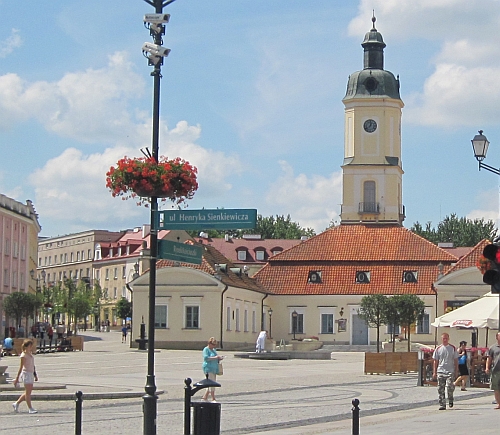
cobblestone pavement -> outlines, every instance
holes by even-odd
[[[500,416],[500,411],[493,410],[492,393],[483,389],[470,389],[466,392],[456,391],[455,408],[449,411],[438,411],[436,387],[416,387],[416,375],[371,376],[363,374],[363,353],[335,353],[331,361],[312,360],[264,361],[233,358],[231,352],[219,352],[228,356],[224,362],[225,374],[218,379],[223,386],[216,393],[222,407],[221,434],[255,434],[282,435],[336,433],[351,434],[351,399],[360,399],[361,419],[361,433],[391,435],[421,433],[422,425],[428,429],[440,427],[441,434],[460,433],[457,419],[465,419],[469,423],[477,422],[473,429],[475,434],[491,433]],[[47,388],[57,384],[66,384],[66,390],[39,390],[35,392],[34,406],[40,411],[35,415],[28,415],[26,406],[22,404],[19,415],[12,412],[11,403],[20,392],[0,391],[0,433],[17,433],[22,426],[28,427],[31,435],[66,435],[74,433],[75,421],[74,392],[81,390],[84,394],[82,428],[85,435],[104,433],[108,434],[139,435],[143,432],[142,398],[113,399],[113,393],[143,393],[146,375],[146,353],[131,349],[120,341],[120,333],[88,333],[84,352],[77,352],[37,355],[36,363],[41,385]],[[159,396],[157,426],[159,434],[183,434],[183,416],[184,378],[191,377],[195,382],[203,377],[201,370],[201,351],[183,351],[161,350],[155,353],[156,364],[155,371],[157,388],[165,392]],[[2,360],[2,365],[9,365],[8,373],[15,373],[19,358],[9,357]],[[99,394],[102,400],[86,400],[85,395]],[[192,400],[199,400],[200,392]]]

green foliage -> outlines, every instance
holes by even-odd
[[[397,295],[392,298],[397,308],[399,315],[399,321],[400,325],[406,327],[408,334],[408,353],[411,349],[410,343],[411,339],[410,334],[411,331],[410,326],[416,322],[421,321],[425,313],[425,304],[417,295],[404,294],[406,295]]]
[[[474,246],[482,240],[485,239],[493,240],[498,234],[498,230],[495,226],[494,222],[490,220],[486,221],[483,218],[474,220],[463,217],[459,219],[456,214],[451,214],[439,223],[437,228],[433,228],[431,222],[427,222],[424,228],[418,221],[411,227],[411,231],[435,244],[447,242],[453,243],[455,247]]]
[[[260,234],[263,239],[299,239],[303,236],[311,237],[315,235],[315,231],[311,228],[302,228],[299,223],[292,221],[290,215],[285,216],[281,215],[265,217],[258,215],[255,229],[236,230],[228,231],[229,230],[222,231],[210,229],[205,231],[210,238],[220,238],[227,234],[235,238],[240,238],[245,234]],[[189,231],[188,233],[193,237],[198,236],[199,231]]]
[[[124,320],[128,317],[132,317],[132,304],[126,298],[122,297],[117,303],[116,306],[117,316],[122,319]]]
[[[21,325],[21,320],[24,316],[28,315],[28,316],[34,312],[35,307],[33,299],[34,295],[22,292],[14,292],[9,295],[5,298],[3,302],[4,310],[7,316],[16,318],[16,325]]]
[[[377,328],[377,352],[380,352],[380,328],[385,322],[385,314],[387,303],[388,298],[383,295],[370,295],[362,297],[360,308],[358,312],[361,318],[365,320],[370,327]]]

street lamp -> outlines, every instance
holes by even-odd
[[[500,176],[500,169],[491,166],[482,162],[486,157],[486,156],[490,142],[488,140],[483,134],[483,130],[478,130],[479,135],[475,135],[471,142],[473,147],[475,157],[479,164],[479,170],[484,169],[493,173]],[[500,291],[499,294],[499,304],[498,331],[500,331]]]
[[[269,316],[269,338],[272,338],[272,316],[273,312],[272,308],[269,308],[268,312]]]
[[[293,340],[296,340],[296,333],[297,323],[298,313],[294,310],[292,313],[292,326],[293,336]]]
[[[156,272],[156,263],[158,246],[158,231],[157,227],[158,199],[155,195],[150,198],[151,203],[150,248],[150,258],[148,318],[148,345],[147,372],[143,409],[143,435],[156,435],[157,401],[154,365],[155,322]],[[148,60],[148,64],[154,68],[150,75],[154,78],[153,91],[152,138],[152,152],[151,156],[157,163],[159,151],[160,92],[161,67],[164,57],[168,56],[170,50],[162,47],[162,37],[165,33],[164,23],[168,23],[169,15],[161,15],[164,7],[174,2],[176,0],[143,0],[155,8],[155,13],[144,16],[144,23],[149,30],[154,43],[145,43],[142,48],[143,54]]]

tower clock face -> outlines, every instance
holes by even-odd
[[[377,129],[377,125],[376,121],[372,119],[369,119],[365,121],[363,125],[365,131],[369,133],[373,133]]]

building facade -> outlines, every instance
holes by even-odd
[[[16,291],[34,293],[36,289],[36,280],[31,278],[31,270],[35,276],[37,266],[37,256],[38,236],[41,229],[33,204],[29,200],[24,204],[4,195],[0,194],[0,283],[1,287],[0,296],[0,313],[2,313],[2,324],[1,333],[4,334],[4,328],[8,326],[18,326],[11,324],[14,319],[6,319],[3,307],[3,301],[6,296]]]

